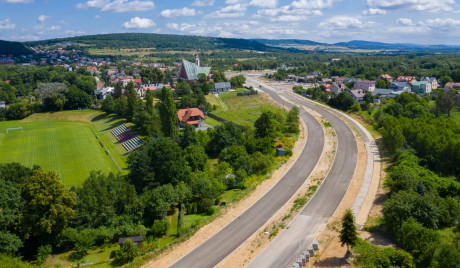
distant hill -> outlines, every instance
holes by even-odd
[[[8,55],[10,54],[16,56],[22,55],[29,54],[31,51],[26,48],[22,43],[17,42],[13,42],[0,40],[0,55]]]
[[[231,38],[221,38],[181,35],[159,34],[137,33],[122,33],[118,34],[106,34],[82,36],[75,37],[54,39],[38,41],[25,42],[25,44],[30,46],[45,45],[50,45],[62,43],[70,43],[74,44],[85,45],[85,47],[96,48],[153,48],[159,50],[173,50],[177,51],[200,50],[227,49],[237,49],[263,51],[283,51],[285,49],[268,46],[254,40]]]
[[[460,46],[452,45],[425,45],[406,43],[389,43],[366,41],[359,40],[355,40],[347,42],[342,42],[331,44],[321,43],[313,41],[308,40],[286,39],[279,40],[259,39],[253,39],[263,44],[270,46],[292,47],[309,46],[324,46],[324,49],[329,49],[334,47],[338,47],[352,49],[385,50],[393,50],[416,51],[422,50],[427,51],[453,51],[460,50]]]

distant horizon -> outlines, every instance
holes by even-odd
[[[80,37],[89,36],[101,35],[120,34],[133,34],[131,33],[140,34],[155,34],[166,35],[189,36],[193,36],[215,38],[230,38],[252,40],[262,39],[269,40],[275,40],[273,41],[282,40],[290,40],[305,41],[309,41],[322,44],[333,45],[340,43],[346,43],[355,41],[364,42],[378,43],[387,44],[395,44],[393,45],[402,44],[408,44],[424,46],[437,46],[435,45],[444,46],[460,46],[460,44],[438,43],[431,43],[427,44],[408,42],[386,42],[370,40],[359,40],[355,39],[343,41],[339,40],[333,43],[328,43],[314,40],[310,39],[292,38],[261,38],[257,37],[253,38],[239,37],[225,37],[205,35],[182,34],[172,33],[159,33],[137,32],[114,32],[112,33],[102,33],[86,34],[70,36],[56,37],[34,40],[14,40],[0,39],[1,40],[24,43],[29,42],[46,41],[56,39],[63,39]]]
[[[455,46],[460,45],[460,0],[393,0],[389,1],[371,0],[194,0],[190,1],[182,0],[159,1],[155,0],[88,0],[66,1],[32,0],[0,0],[0,39],[4,40],[24,42],[88,35],[133,32],[251,39],[286,39],[309,40],[316,42],[330,44],[360,40],[393,44],[398,43],[407,43],[423,45],[444,45]]]

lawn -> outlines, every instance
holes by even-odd
[[[221,117],[243,126],[251,127],[258,118],[263,112],[274,112],[279,111],[282,113],[286,113],[284,110],[274,105],[266,96],[262,94],[247,96],[237,96],[237,92],[233,91],[234,92],[226,92],[219,94],[219,98],[224,102],[228,110],[224,111],[222,105],[217,105],[218,101],[214,95],[207,95],[206,97],[208,102],[212,104],[216,104],[216,109],[213,113]]]
[[[99,170],[106,172],[118,172],[116,165],[105,152],[96,138],[91,128],[95,130],[124,173],[127,173],[126,156],[122,156],[124,149],[110,133],[112,128],[124,122],[124,120],[116,116],[92,110],[84,110],[82,111],[68,111],[52,113],[35,114],[21,121],[14,121],[0,122],[0,163],[17,162],[30,167],[38,165],[45,169],[56,171],[64,183],[68,186],[80,185],[88,176],[91,170]],[[22,127],[23,130],[6,133],[6,128]]]

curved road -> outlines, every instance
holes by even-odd
[[[303,209],[280,235],[251,262],[247,267],[286,267],[291,265],[303,251],[305,251],[317,234],[323,230],[327,223],[334,213],[341,202],[353,177],[357,163],[357,143],[354,135],[350,128],[339,118],[331,112],[301,98],[288,94],[249,78],[250,82],[263,86],[263,90],[273,97],[278,94],[309,108],[317,112],[326,118],[332,125],[336,132],[338,142],[336,156],[333,164],[328,174],[320,187],[312,198]]]
[[[271,188],[268,192],[249,208],[217,233],[205,241],[186,255],[171,265],[170,267],[203,268],[215,266],[236,249],[243,243],[272,217],[278,210],[282,208],[308,178],[318,162],[321,156],[324,145],[324,134],[320,123],[311,115],[305,112],[301,112],[300,117],[307,124],[308,134],[307,142],[304,149],[295,163],[277,184]],[[282,103],[284,102],[276,93],[273,97],[275,101]],[[289,109],[293,106],[289,103],[284,103]]]

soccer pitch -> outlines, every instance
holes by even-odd
[[[14,121],[0,122],[0,163],[17,162],[30,167],[37,165],[48,170],[53,170],[57,172],[64,183],[68,186],[79,185],[89,176],[90,171],[96,170],[100,170],[106,173],[109,172],[118,173],[117,167],[104,150],[95,136],[91,129],[91,125],[83,122],[76,122],[48,120],[46,121],[33,121],[29,122],[19,121]],[[104,145],[109,146],[109,150],[115,146],[105,139],[109,136],[103,133],[99,133],[103,138]],[[10,130],[6,133],[8,128],[19,128],[20,126],[24,130]],[[120,153],[111,151],[112,155]],[[122,166],[126,163],[118,163]]]

